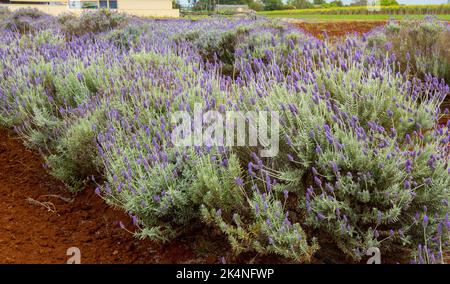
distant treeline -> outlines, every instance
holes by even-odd
[[[189,0],[189,10],[200,11],[213,11],[214,9],[219,3],[223,5],[248,5],[249,8],[258,11],[267,10],[265,11],[282,10],[307,9],[325,9],[342,7],[351,7],[355,6],[358,7],[367,6],[367,0],[354,0],[347,6],[345,6],[342,0],[335,0],[327,2],[326,0],[290,0],[286,1],[280,0]],[[396,0],[380,0],[380,6],[392,6],[399,5]],[[175,8],[180,8],[180,0],[173,0]]]
[[[273,14],[271,13],[282,14],[284,13],[289,14],[295,13],[302,14],[321,14],[336,15],[371,14],[395,14],[402,15],[425,14],[450,14],[450,4],[443,4],[441,5],[406,5],[386,6],[382,6],[377,10],[368,9],[368,6],[350,6],[342,7],[326,8],[304,9],[290,10],[276,11],[272,11],[264,12],[267,14]]]
[[[340,0],[336,0],[328,2],[324,0],[290,0],[286,1],[280,0],[204,0],[189,0],[189,10],[200,11],[214,11],[216,6],[220,3],[229,5],[236,4],[240,5],[244,4],[257,11],[272,11],[277,10],[273,13],[284,13],[278,10],[287,10],[286,13],[292,14],[295,9],[295,13],[304,14],[323,14],[340,15],[363,14],[371,14],[375,13],[384,14],[450,14],[450,4],[434,5],[399,5],[396,0],[380,0],[381,8],[378,10],[368,9],[367,0],[354,0],[347,6]],[[179,7],[179,0],[173,0],[175,5]]]

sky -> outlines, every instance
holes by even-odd
[[[447,3],[447,0],[397,0],[399,3],[404,4],[438,4]],[[188,0],[180,0],[181,4],[184,5],[188,3]],[[349,3],[352,1],[350,0],[343,0],[344,3]],[[329,3],[332,0],[328,0]]]

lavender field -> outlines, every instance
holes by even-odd
[[[197,21],[142,19],[103,11],[83,14],[80,18],[66,14],[55,18],[33,10],[20,10],[15,12],[0,11],[0,126],[15,132],[29,148],[38,151],[44,157],[46,169],[75,193],[92,188],[109,204],[129,214],[135,228],[121,226],[139,238],[169,243],[195,228],[207,229],[226,241],[233,256],[275,257],[280,262],[308,263],[325,261],[352,263],[365,262],[368,249],[379,248],[382,258],[401,263],[448,263],[450,176],[450,124],[443,119],[448,112],[443,103],[450,89],[450,25],[431,18],[412,23],[392,22],[363,36],[349,35],[344,38],[320,40],[286,24],[264,18],[231,18],[213,17]],[[179,146],[171,138],[177,127],[172,115],[181,111],[193,116],[199,104],[202,113],[255,112],[276,113],[279,118],[278,139],[276,154],[269,156],[260,155],[267,141],[259,137],[256,145],[220,145],[213,143]]]

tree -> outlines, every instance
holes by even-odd
[[[336,0],[334,1],[333,1],[329,3],[327,3],[320,5],[321,7],[326,8],[340,7],[344,6],[343,2],[340,0]]]
[[[399,5],[397,1],[395,0],[381,0],[381,3],[380,1],[381,6],[392,6]]]
[[[313,2],[315,5],[319,5],[326,4],[326,1],[324,0],[313,0]]]
[[[307,0],[290,0],[288,3],[289,5],[294,6],[298,9],[304,9],[313,8],[313,4]]]
[[[181,0],[172,0],[172,7],[175,9],[179,9],[181,8],[180,1]]]
[[[283,0],[262,0],[263,5],[265,10],[277,10],[282,9],[284,5],[282,1]]]
[[[258,3],[261,1],[255,0],[188,0],[188,2],[194,11],[195,10],[206,10],[210,11],[214,10],[216,5],[220,4],[225,5],[223,4],[232,5],[244,5],[246,4],[252,9],[258,10],[260,8],[261,4]]]
[[[247,0],[247,5],[248,5],[250,9],[257,11],[263,10],[264,8],[263,2],[262,4],[260,0]]]
[[[343,7],[344,5],[342,1],[340,0],[337,0],[330,2],[330,5],[333,7]]]

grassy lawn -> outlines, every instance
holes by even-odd
[[[381,20],[397,19],[401,20],[408,19],[422,19],[427,15],[399,15],[379,14],[365,15],[361,14],[349,15],[340,15],[318,14],[309,14],[295,13],[295,10],[291,13],[284,11],[280,11],[280,13],[272,12],[259,12],[260,15],[264,15],[270,18],[289,18],[302,19],[310,21],[332,21],[363,20],[361,21],[367,20],[374,21],[378,20],[383,21]],[[450,14],[443,15],[438,15],[438,18],[442,20],[450,21]]]

